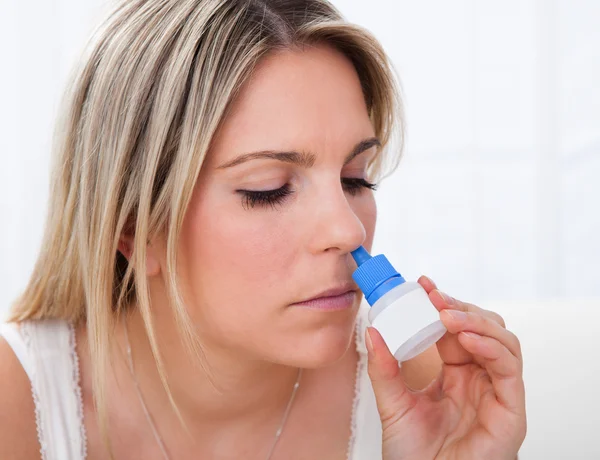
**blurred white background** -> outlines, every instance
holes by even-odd
[[[408,280],[426,273],[451,295],[499,312],[522,341],[528,402],[529,432],[520,454],[520,459],[600,459],[596,433],[600,428],[600,369],[598,324],[600,320],[600,237],[600,3],[596,0],[507,0],[500,2],[468,0],[336,0],[336,4],[348,19],[370,29],[382,42],[400,76],[404,91],[408,128],[406,155],[398,171],[381,184],[378,194],[379,220],[374,253],[384,252]],[[23,286],[36,258],[44,220],[48,185],[49,150],[55,114],[68,71],[106,7],[106,1],[54,0],[34,1],[0,0],[0,222],[0,316]]]

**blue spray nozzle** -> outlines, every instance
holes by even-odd
[[[361,246],[355,250],[351,253],[354,259],[358,266],[361,266],[363,263],[372,258],[372,257],[363,246]]]
[[[385,294],[395,287],[405,282],[404,278],[397,272],[384,255],[371,256],[363,246],[362,245],[351,253],[358,267],[353,274],[353,278],[365,296],[368,303],[372,305]]]

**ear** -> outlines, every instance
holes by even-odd
[[[158,255],[156,249],[148,242],[146,250],[146,275],[149,277],[157,276],[161,270]],[[135,242],[135,237],[130,233],[123,233],[119,239],[118,246],[119,252],[129,261],[132,255]]]

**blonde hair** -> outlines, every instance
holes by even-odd
[[[159,234],[167,238],[167,268],[165,276],[176,321],[188,351],[202,362],[202,351],[178,289],[176,249],[184,215],[212,137],[235,97],[262,57],[275,50],[325,43],[342,52],[356,67],[376,135],[386,152],[392,138],[399,139],[392,153],[380,153],[369,166],[370,177],[379,179],[397,167],[403,143],[402,107],[398,82],[387,56],[375,38],[364,29],[346,22],[338,11],[325,0],[125,0],[118,3],[95,32],[78,67],[73,71],[62,104],[54,136],[50,198],[42,247],[28,285],[12,307],[9,321],[60,318],[75,323],[86,321],[93,369],[92,374],[94,400],[105,439],[106,433],[105,386],[102,380],[108,365],[110,332],[121,313],[134,302],[139,308],[161,380],[175,411],[180,414],[170,392],[154,329],[145,266],[147,240]],[[119,238],[127,228],[135,233],[133,253],[128,262],[117,250]]]

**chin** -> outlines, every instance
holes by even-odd
[[[333,336],[317,341],[319,342],[308,349],[305,358],[306,363],[304,367],[309,368],[319,368],[331,366],[341,360],[352,347],[354,347],[354,334],[346,334],[344,335],[338,334],[337,338]]]
[[[280,356],[282,362],[290,365],[307,368],[320,368],[332,365],[340,361],[355,344],[354,336],[356,311],[349,310],[345,318],[338,317],[337,320],[326,321],[312,327],[294,334],[294,341],[286,340],[290,347],[281,347],[285,352],[286,356]]]

